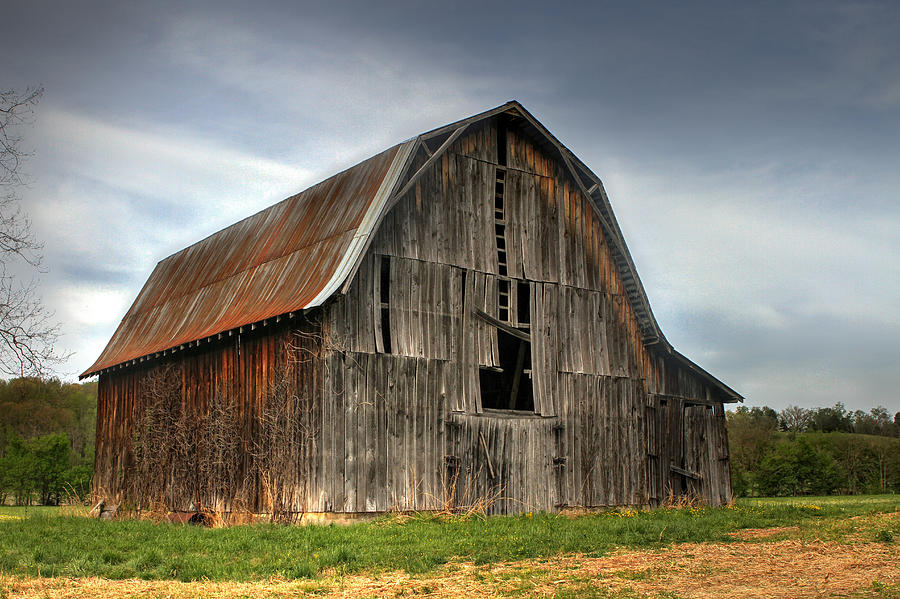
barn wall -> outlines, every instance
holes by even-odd
[[[190,510],[198,505],[231,510],[269,511],[273,492],[283,495],[282,502],[302,511],[322,505],[318,454],[323,370],[320,322],[300,317],[249,331],[250,327],[218,340],[133,367],[101,374],[98,389],[97,440],[93,486],[95,493],[130,506],[148,508],[152,502],[174,510]],[[253,460],[261,447],[261,433],[269,430],[260,420],[268,415],[269,397],[276,393],[284,397],[295,397],[294,411],[299,406],[307,433],[293,443],[296,455],[278,476],[287,483],[267,492],[262,469],[272,469]],[[153,453],[156,471],[149,475],[138,456],[150,407],[155,421],[166,427],[146,449]],[[205,442],[216,433],[219,437],[217,445]],[[165,477],[154,487],[147,478]],[[230,435],[238,440],[233,446],[227,442]],[[147,488],[158,489],[165,486],[164,494]]]
[[[460,138],[385,216],[346,294],[337,295],[303,322],[262,327],[152,362],[100,375],[95,489],[105,495],[138,501],[132,490],[141,477],[136,465],[134,438],[147,409],[146,388],[168,363],[179,369],[181,411],[203,422],[216,397],[226,397],[237,413],[240,456],[232,482],[233,500],[211,490],[188,475],[204,457],[168,448],[171,464],[168,504],[187,510],[199,495],[201,504],[268,511],[276,493],[284,510],[322,512],[366,512],[486,504],[490,513],[554,510],[572,506],[657,505],[670,494],[696,493],[715,505],[731,498],[723,411],[715,390],[672,358],[648,351],[596,215],[562,166],[512,125],[507,133],[507,167],[498,165],[496,123],[491,119]],[[479,391],[478,368],[498,366],[498,329],[475,315],[476,309],[500,320],[499,289],[502,280],[527,283],[530,323],[519,322],[519,294],[510,295],[508,325],[531,330],[534,413],[484,410]],[[278,490],[260,474],[254,453],[271,391],[310,399],[303,417],[310,432],[293,463],[280,464]],[[506,275],[501,275],[495,229],[498,172],[503,172]],[[295,365],[286,383],[282,379],[286,359]],[[301,340],[302,351],[284,352]],[[425,162],[425,154],[416,156],[414,166]]]
[[[443,422],[446,412],[446,400],[451,379],[448,362],[403,356],[383,356],[353,352],[335,352],[327,360],[327,399],[324,404],[322,435],[323,445],[321,469],[323,473],[322,511],[359,512],[436,509],[442,506],[442,461],[447,452]]]
[[[651,354],[641,340],[639,327],[595,213],[563,168],[512,128],[508,132],[508,166],[497,165],[496,128],[490,120],[458,140],[419,180],[385,217],[349,291],[326,309],[330,343],[342,349],[347,370],[331,369],[354,382],[335,383],[343,390],[331,433],[334,448],[343,445],[343,461],[344,495],[335,492],[331,510],[429,509],[454,500],[457,504],[489,499],[494,513],[557,509],[569,506],[656,505],[671,493],[694,493],[717,505],[730,497],[722,405],[713,401],[695,411],[689,401],[707,401],[714,394],[707,384],[672,360]],[[535,414],[483,411],[479,398],[478,367],[497,365],[497,329],[472,314],[476,308],[498,318],[498,281],[529,282]],[[498,171],[503,171],[508,274],[501,276],[496,241],[494,197]],[[381,318],[382,261],[389,263],[389,322]],[[662,395],[679,417],[658,417],[657,401]],[[516,297],[512,294],[508,323],[518,327]],[[696,481],[672,471],[672,466],[701,475]],[[659,438],[673,450],[661,453],[650,441]],[[391,352],[379,346],[387,324]],[[387,471],[384,489],[379,482],[382,469]]]

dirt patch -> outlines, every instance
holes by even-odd
[[[799,526],[791,526],[789,527],[759,528],[755,529],[745,529],[733,532],[728,535],[733,538],[745,540],[752,540],[772,537],[780,534],[799,531]]]
[[[495,597],[509,594],[544,597],[602,590],[628,596],[702,598],[799,598],[854,594],[874,589],[873,585],[900,586],[900,545],[893,543],[863,543],[805,542],[797,539],[772,542],[713,544],[683,544],[659,551],[625,551],[599,558],[572,556],[480,566],[456,562],[429,574],[411,576],[400,571],[376,575],[331,576],[309,581],[272,580],[249,583],[190,582],[125,580],[38,578],[20,579],[0,576],[0,596],[12,598],[46,597],[52,599],[95,597],[99,599],[118,597],[212,597],[226,599],[245,597],[389,597],[417,595],[435,597]]]
[[[635,591],[651,594],[667,591],[679,597],[714,598],[794,598],[845,595],[873,588],[873,584],[900,585],[900,547],[888,544],[848,544],[787,540],[778,542],[743,544],[686,544],[658,553],[626,553],[601,559],[570,563],[572,567],[599,578],[618,571],[649,572],[647,580],[629,580],[622,584]]]

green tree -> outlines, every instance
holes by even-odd
[[[871,489],[871,492],[881,493],[900,492],[900,440],[892,438],[884,438],[876,441],[873,445],[872,450],[875,466],[875,483]]]
[[[757,470],[762,459],[773,443],[778,424],[777,414],[772,409],[755,407],[751,409],[745,406],[739,406],[735,411],[726,413],[732,471],[732,480],[734,492],[739,495],[751,495],[759,492],[755,487],[755,478],[750,474]]]
[[[65,488],[65,474],[71,469],[71,457],[69,440],[65,434],[57,433],[34,438],[25,443],[32,455],[30,476],[32,477],[34,490],[38,493],[40,503],[44,505],[58,505]]]
[[[727,415],[734,492],[738,495],[765,495],[900,492],[900,414],[892,417],[885,408],[878,406],[869,412],[859,411],[848,413],[842,403],[830,407],[807,410],[792,405],[777,415],[778,431],[772,427],[774,411],[767,408],[741,406]]]
[[[834,458],[826,451],[818,450],[804,437],[800,437],[795,440],[783,440],[763,457],[755,476],[759,491],[764,495],[791,495],[832,494],[840,483],[840,475]]]
[[[822,432],[852,432],[852,420],[851,415],[847,413],[846,409],[843,403],[838,402],[834,406],[822,408],[813,411],[810,428]]]
[[[56,379],[40,379],[33,376],[0,381],[0,456],[9,437],[14,434],[26,439],[51,433],[62,432],[68,436],[73,452],[82,457],[86,456],[93,446],[95,433],[97,383],[65,384]]]
[[[835,455],[842,467],[846,492],[850,494],[857,494],[865,491],[870,486],[867,481],[872,480],[873,484],[876,476],[876,460],[871,448],[871,441],[859,435],[835,435],[831,440]]]
[[[83,496],[88,493],[93,469],[97,383],[80,384],[62,383],[56,379],[42,379],[35,377],[23,377],[9,380],[0,380],[0,501],[12,497],[17,503],[29,503],[35,501],[58,503],[63,488],[69,493]],[[63,451],[61,438],[66,446]]]
[[[3,456],[0,460],[0,493],[5,501],[7,497],[11,496],[17,505],[26,505],[31,503],[33,491],[33,478],[30,474],[33,470],[33,455],[22,439],[14,435],[9,440]]]

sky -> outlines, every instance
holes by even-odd
[[[46,89],[24,141],[35,154],[25,166],[32,182],[19,195],[45,251],[39,293],[61,324],[60,351],[72,355],[56,372],[71,381],[96,359],[159,259],[411,136],[517,99],[602,179],[660,326],[672,345],[745,396],[747,405],[822,407],[842,401],[849,409],[900,408],[900,5],[895,2],[745,2],[329,2],[31,2],[6,6],[0,38],[0,89],[40,85]]]

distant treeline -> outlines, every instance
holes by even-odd
[[[97,383],[65,384],[55,379],[19,378],[6,381],[0,380],[0,504],[11,502],[18,504],[56,504],[68,495],[81,497],[89,493],[94,457]]]
[[[900,492],[900,413],[890,414],[884,407],[877,407],[868,412],[846,410],[843,404],[839,403],[831,407],[808,409],[791,406],[779,412],[767,407],[740,407],[727,413],[733,487],[735,496],[815,495]]]
[[[727,413],[734,495],[771,496],[776,495],[843,494],[900,492],[900,413],[892,414],[880,406],[869,411],[847,411],[841,403],[831,407],[808,409],[792,406],[779,412],[767,407],[740,407]],[[97,383],[66,384],[54,379],[20,378],[0,382],[0,503],[56,504],[69,495],[82,497],[90,491],[94,454]]]

